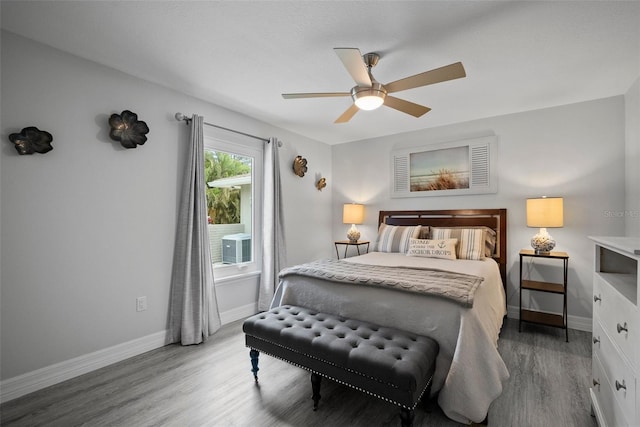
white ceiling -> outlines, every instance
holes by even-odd
[[[562,2],[498,1],[152,1],[1,1],[2,28],[60,49],[329,144],[342,143],[475,119],[624,94],[640,74],[640,1],[566,1]],[[358,47],[362,53],[377,52],[383,57],[372,73],[382,84],[462,60],[468,77],[393,94],[404,99],[431,107],[432,111],[418,119],[385,107],[369,112],[361,111],[347,124],[332,123],[350,104],[350,98],[330,98],[283,100],[281,92],[348,92],[354,83],[333,51],[334,47]]]

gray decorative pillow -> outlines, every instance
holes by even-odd
[[[451,239],[455,238],[459,241],[457,248],[457,256],[459,259],[480,260],[485,258],[484,239],[484,232],[482,229],[474,228],[438,228],[434,227],[431,231],[431,235],[432,239]]]
[[[462,230],[482,230],[482,239],[484,243],[484,248],[483,255],[479,258],[468,258],[471,259],[481,259],[486,257],[491,258],[495,252],[497,241],[497,235],[495,230],[485,226],[473,226],[469,227],[432,227],[430,237],[433,238],[452,238],[459,238],[458,258],[460,258],[460,245],[462,245],[461,238]],[[452,230],[443,232],[440,230]],[[440,237],[442,236],[448,236],[446,237]]]
[[[385,224],[381,224],[379,229],[376,250],[379,252],[387,252],[406,253],[408,249],[410,238],[418,238],[420,234],[421,226],[393,226]]]

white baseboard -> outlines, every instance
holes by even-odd
[[[597,423],[598,427],[608,427],[600,406],[598,399],[597,399],[593,388],[589,389],[590,394],[591,408],[592,416],[595,416]]]
[[[568,315],[568,328],[583,331],[592,332],[593,328],[593,322],[592,318],[588,318],[576,316]]]
[[[233,309],[222,312],[220,314],[221,323],[224,325],[250,316],[258,312],[257,303],[251,303],[243,306],[237,307]]]
[[[67,380],[157,348],[163,347],[169,343],[168,331],[161,331],[153,334],[65,361],[26,373],[0,382],[0,403],[2,403]],[[257,303],[252,303],[220,313],[221,323],[225,324],[257,314]]]
[[[583,331],[592,332],[592,318],[582,317],[578,316],[568,315],[567,320],[568,328]],[[508,312],[507,317],[514,319],[519,319],[519,306],[508,306],[507,309]],[[560,313],[552,313],[555,314],[562,314]]]
[[[168,345],[168,331],[161,331],[153,334],[65,361],[29,372],[0,382],[0,404],[8,401],[55,384],[59,383],[112,364],[163,346]]]

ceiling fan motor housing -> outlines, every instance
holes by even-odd
[[[362,56],[365,64],[368,68],[371,68],[376,66],[381,56],[376,53],[372,52],[373,53],[368,53]]]

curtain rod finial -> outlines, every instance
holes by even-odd
[[[177,112],[175,115],[175,119],[179,121],[185,120],[185,117],[183,113]]]

